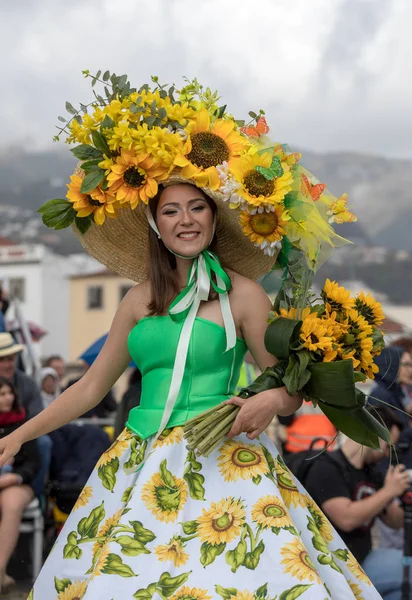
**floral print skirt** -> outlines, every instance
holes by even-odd
[[[275,447],[265,434],[251,443],[244,434],[233,440],[226,439],[208,458],[200,458],[187,449],[181,426],[165,431],[152,448],[151,439],[143,441],[127,428],[102,456],[72,511],[27,600],[165,600],[276,600],[351,600],[368,600],[381,598],[363,571],[318,507],[289,471]]]

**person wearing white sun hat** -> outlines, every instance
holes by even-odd
[[[290,396],[285,388],[269,389],[247,400],[233,397],[242,362],[248,348],[262,371],[276,361],[263,344],[271,302],[255,280],[286,259],[291,244],[303,251],[312,269],[322,260],[324,247],[342,243],[328,222],[339,212],[349,218],[344,198],[340,204],[298,164],[300,156],[267,139],[268,127],[261,111],[249,125],[239,123],[196,80],[175,94],[174,87],[144,85],[136,91],[126,79],[104,72],[107,101],[100,97],[91,114],[76,115],[66,129],[69,142],[79,142],[72,152],[81,161],[71,179],[66,199],[54,199],[40,209],[46,225],[59,229],[71,224],[86,250],[109,268],[137,282],[120,304],[104,347],[84,377],[65,392],[42,413],[21,428],[21,433],[0,442],[0,463],[14,454],[23,442],[63,425],[97,404],[129,364],[131,355],[142,374],[141,404],[130,411],[126,427],[109,450],[103,454],[68,519],[29,596],[30,600],[56,597],[60,600],[137,597],[206,600],[219,597],[240,600],[304,596],[310,600],[376,599],[380,597],[302,487],[287,470],[276,448],[263,433],[275,414],[290,415],[301,405],[301,396]],[[228,436],[204,459],[184,443],[183,426],[189,419],[226,401],[242,406]]]

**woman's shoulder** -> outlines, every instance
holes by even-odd
[[[256,298],[268,298],[267,294],[261,285],[255,281],[228,269],[227,272],[230,277],[232,285],[233,295],[239,295],[248,297],[252,296]]]
[[[122,302],[132,311],[135,321],[137,322],[148,314],[148,306],[151,300],[151,284],[149,280],[145,281],[134,285],[127,293]]]

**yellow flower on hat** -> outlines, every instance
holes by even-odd
[[[273,211],[265,212],[258,212],[252,214],[248,211],[242,211],[239,217],[241,227],[244,234],[253,242],[255,246],[262,248],[266,254],[273,256],[279,246],[279,242],[285,234],[284,226],[289,217],[286,211],[284,211],[283,204],[275,207]]]
[[[268,170],[271,167],[274,156],[272,150],[261,154],[257,152],[253,153],[249,153],[234,159],[229,164],[229,170],[234,179],[240,186],[236,191],[237,196],[242,200],[247,203],[254,206],[278,204],[283,201],[287,193],[292,190],[293,177],[290,171],[290,167],[285,163],[280,163],[283,171],[281,176],[268,179],[260,172],[255,167],[261,167]]]
[[[239,155],[247,148],[249,142],[235,129],[235,122],[230,119],[217,119],[212,125],[209,112],[204,108],[198,111],[194,120],[190,122],[186,130],[188,135],[183,152],[175,158],[175,165],[181,168],[182,177],[193,180],[197,186],[210,188],[212,190],[217,190],[221,184],[217,167]]]
[[[68,190],[66,196],[73,204],[73,208],[77,213],[77,217],[86,217],[93,214],[94,222],[101,226],[105,221],[106,217],[114,217],[117,215],[116,208],[116,197],[110,190],[104,191],[98,186],[93,190],[86,194],[81,192],[81,187],[83,180],[79,175],[74,174],[70,177],[71,183],[67,184]]]
[[[153,160],[146,155],[136,155],[134,152],[121,149],[121,155],[116,158],[110,168],[110,172],[107,177],[109,184],[109,190],[112,194],[116,193],[116,199],[121,203],[129,203],[133,210],[140,201],[147,204],[150,198],[154,197],[158,190],[158,181],[167,178],[167,169],[161,166],[154,164]]]

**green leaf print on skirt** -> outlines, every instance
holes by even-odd
[[[192,571],[173,577],[170,576],[169,572],[162,573],[158,582],[154,582],[144,589],[137,590],[133,597],[140,600],[148,600],[152,598],[155,593],[162,598],[168,598],[186,582],[191,572]]]
[[[202,469],[202,464],[198,461],[196,459],[195,453],[191,450],[189,450],[186,461],[186,465],[184,475],[184,479],[188,485],[189,493],[192,499],[205,501],[205,489],[203,485],[205,480],[204,476],[198,472]]]

